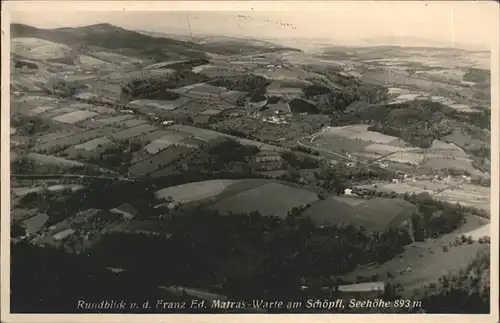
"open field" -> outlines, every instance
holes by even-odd
[[[479,138],[473,138],[465,133],[463,129],[455,129],[451,134],[441,139],[444,141],[448,142],[452,142],[461,148],[467,150],[472,147],[479,147],[483,145],[483,141]]]
[[[324,128],[312,136],[310,140],[301,139],[300,144],[312,149],[316,149],[321,152],[325,153],[329,152],[346,155],[351,154],[361,159],[378,159],[382,157],[387,160],[394,160],[397,162],[409,163],[407,162],[419,163],[424,157],[411,152],[416,149],[411,147],[403,141],[397,138],[370,131],[367,125],[354,125],[352,126],[330,127]],[[419,159],[416,161],[412,160]]]
[[[37,163],[48,164],[63,167],[81,167],[85,166],[85,164],[80,162],[71,160],[64,158],[49,155],[45,155],[34,153],[28,153],[25,157]]]
[[[193,67],[192,72],[205,75],[211,77],[225,76],[228,77],[241,75],[242,71],[243,73],[243,68],[230,66],[215,65],[211,65],[209,64],[207,65],[202,65]]]
[[[369,230],[376,231],[382,231],[390,227],[397,227],[404,221],[410,218],[416,211],[416,207],[412,204],[403,200],[398,199],[378,198],[374,198],[367,200],[362,200],[352,197],[352,201],[348,202],[347,197],[339,199],[336,195],[315,203],[308,209],[304,212],[304,216],[309,217],[311,220],[319,225],[352,225],[356,227],[364,227]]]
[[[388,193],[392,192],[396,192],[400,194],[408,193],[413,194],[418,194],[423,192],[427,192],[431,193],[433,191],[432,190],[425,186],[424,187],[412,185],[409,185],[409,183],[389,183],[391,184],[384,185],[376,189],[379,191]]]
[[[40,96],[34,95],[24,95],[20,97],[11,97],[10,110],[11,115],[18,113],[24,115],[29,115],[31,110],[41,106],[57,107],[57,100],[53,98],[46,96],[38,95]]]
[[[118,141],[130,139],[142,135],[140,134],[144,134],[158,130],[158,128],[150,124],[143,124],[135,127],[129,128],[128,129],[112,133],[110,135],[113,139]]]
[[[433,196],[437,199],[452,203],[458,203],[465,206],[469,206],[488,211],[490,210],[490,188],[468,184],[464,184],[457,188],[445,190]]]
[[[409,94],[410,91],[407,89],[395,87],[392,87],[388,88],[388,95],[393,96],[393,95],[397,97],[398,96],[406,94]]]
[[[472,166],[472,160],[453,158],[454,159],[438,157],[440,158],[432,158],[427,157],[420,167],[434,170],[451,169],[466,171],[472,174],[482,174]]]
[[[120,115],[111,117],[97,118],[96,118],[94,122],[97,124],[102,125],[110,125],[114,124],[134,118],[132,117],[134,116],[125,114],[126,115]]]
[[[217,196],[217,200],[224,200],[224,199],[246,191],[252,189],[256,189],[262,186],[273,182],[272,180],[264,179],[257,179],[252,179],[233,180],[232,183],[221,192]]]
[[[138,79],[161,78],[169,78],[175,75],[177,72],[173,70],[169,69],[139,69],[141,70],[125,71],[114,71],[106,75],[103,79],[109,82],[117,82],[115,81],[123,82]]]
[[[52,120],[65,123],[74,124],[98,115],[98,113],[90,111],[73,111],[75,112],[71,112],[54,117]]]
[[[386,192],[396,192],[400,194],[409,193],[417,193],[428,192],[429,194],[433,194],[448,188],[449,184],[442,182],[426,180],[420,180],[415,182],[409,181],[397,183],[391,183],[379,186],[377,189],[378,190]]]
[[[237,182],[233,180],[207,180],[209,181],[195,182],[190,183],[169,187],[158,191],[154,194],[160,199],[165,199],[170,196],[174,202],[183,203],[187,203],[213,197],[222,192],[226,188],[235,182]]]
[[[399,163],[415,165],[420,165],[424,159],[425,156],[421,153],[411,152],[396,152],[382,159],[385,160]]]
[[[170,111],[172,111],[186,104],[192,100],[188,98],[178,98],[180,99],[170,101],[162,100],[154,100],[142,99],[129,102],[130,105],[139,108],[149,108]]]
[[[424,284],[428,284],[432,282],[437,282],[441,275],[456,272],[461,268],[468,265],[476,256],[479,251],[485,251],[489,249],[489,244],[480,244],[476,242],[472,244],[465,244],[454,247],[449,246],[449,243],[454,242],[457,236],[464,234],[469,235],[477,230],[478,235],[487,232],[489,226],[487,225],[488,221],[474,216],[467,216],[467,222],[460,228],[437,239],[429,239],[423,242],[416,242],[406,247],[401,256],[390,260],[382,264],[373,266],[361,266],[356,270],[342,277],[347,280],[355,280],[357,276],[368,277],[377,274],[381,279],[392,284],[396,284],[401,283],[404,287],[404,296],[411,296],[413,290],[421,288]],[[406,268],[411,268],[411,271],[402,273]],[[447,246],[447,251],[443,251],[443,246]],[[391,273],[391,277],[387,276],[387,273]]]
[[[185,134],[167,130],[165,136],[164,136],[153,141],[146,146],[145,149],[148,153],[153,154],[166,148],[175,144],[177,144],[181,141],[189,136]]]
[[[76,134],[77,132],[68,130],[68,131],[55,132],[44,134],[42,134],[36,137],[36,141],[37,145],[49,142],[55,140],[68,137]]]
[[[490,237],[491,235],[491,226],[490,224],[486,224],[472,231],[460,233],[460,235],[470,236],[473,238],[471,239],[477,240],[483,237]]]
[[[462,148],[459,147],[453,143],[448,143],[438,140],[434,140],[432,146],[427,149],[426,152],[428,154],[433,154],[440,155],[446,157],[467,157],[467,155]]]
[[[463,77],[466,73],[462,70],[456,69],[434,69],[432,70],[418,71],[415,73],[429,78],[438,80],[451,81],[455,82],[460,83],[463,81]]]
[[[14,53],[24,57],[39,60],[45,60],[65,57],[71,54],[71,48],[65,45],[41,39],[37,38],[12,38],[11,51]]]
[[[115,130],[112,128],[103,128],[91,130],[77,133],[69,136],[57,139],[36,145],[33,149],[36,152],[41,152],[50,153],[60,151],[65,149],[71,146],[75,145],[106,135],[110,133]]]
[[[191,150],[187,148],[182,146],[174,146],[163,150],[156,154],[148,158],[142,160],[130,166],[128,171],[131,176],[139,176],[155,172],[165,167],[173,162],[177,160],[190,151]]]
[[[30,141],[30,137],[24,136],[11,136],[10,139],[10,146],[13,147],[19,146],[23,146],[29,143]]]
[[[121,55],[115,53],[102,51],[94,51],[91,55],[102,60],[106,61],[120,65],[129,64],[134,62],[138,62],[138,63],[142,62],[142,60],[138,58],[132,58],[127,56]]]
[[[473,207],[484,210],[490,210],[490,188],[466,183],[462,180],[454,180],[450,181],[446,180],[418,180],[414,181],[407,181],[396,183],[382,183],[357,186],[361,189],[365,188],[367,189],[385,192],[395,192],[399,194],[410,193],[418,194],[424,192],[431,194],[436,199],[451,203],[458,203],[467,206]]]
[[[347,204],[354,207],[362,204],[366,202],[364,199],[360,199],[343,196],[335,196],[331,198],[335,200],[335,201]]]
[[[189,137],[189,138],[182,139],[182,140],[178,142],[178,145],[181,145],[190,148],[199,148],[206,144],[206,141],[198,138]]]
[[[365,268],[356,270],[343,278],[347,280],[355,280],[358,275],[364,277],[377,275],[392,284],[402,284],[404,287],[404,296],[411,296],[414,290],[421,288],[424,284],[428,284],[433,282],[437,282],[441,275],[456,272],[471,262],[476,257],[478,252],[488,250],[489,245],[475,243],[471,245],[466,244],[456,247],[450,247],[448,252],[443,252],[441,244],[447,243],[449,240],[440,239],[435,242],[428,242],[413,244],[403,253],[401,257],[397,257],[375,268]],[[408,268],[411,268],[411,272],[398,273]],[[395,277],[389,278],[387,275],[388,272]]]
[[[127,120],[117,123],[117,126],[121,127],[130,128],[131,128],[148,123],[148,121],[147,120],[139,119],[130,119],[128,120]]]
[[[86,110],[91,111],[104,115],[109,114],[107,115],[112,115],[117,113],[116,109],[108,107],[95,105],[86,103],[78,102],[72,102],[74,103],[67,102],[69,103],[65,103],[69,108],[73,108],[79,110]]]
[[[325,137],[332,135],[340,136],[345,137],[351,139],[355,139],[363,141],[372,143],[387,144],[392,144],[396,141],[402,141],[395,137],[386,135],[376,132],[368,131],[368,125],[351,125],[353,126],[334,127],[330,127],[325,130],[321,135]]]
[[[392,146],[394,145],[380,144],[375,143],[368,146],[367,145],[364,149],[365,152],[377,154],[382,155],[390,154],[399,152],[403,153],[408,151],[412,149],[413,148],[402,147]]]
[[[135,138],[136,139],[140,139],[145,146],[144,148],[134,154],[132,161],[132,163],[136,163],[140,161],[150,157],[158,152],[158,149],[155,149],[155,145],[148,146],[157,140],[170,134],[171,132],[167,130],[160,129],[155,131],[150,132]]]
[[[46,119],[50,119],[55,120],[53,119],[69,113],[78,112],[78,109],[77,109],[70,107],[57,107],[59,108],[49,110],[45,112],[36,115],[38,117]],[[68,124],[72,124],[74,123],[70,123]]]
[[[91,140],[75,146],[72,149],[89,151],[97,150],[98,148],[102,148],[113,147],[114,143],[110,140],[109,139],[104,137],[100,137],[100,138],[93,139]]]
[[[208,141],[214,140],[218,138],[230,138],[235,140],[239,142],[244,145],[250,146],[254,146],[263,150],[286,151],[287,149],[282,147],[271,145],[256,141],[237,137],[214,131],[205,129],[182,125],[174,125],[167,128],[170,130],[179,131],[183,133],[188,133],[197,138]]]
[[[39,106],[30,110],[29,109],[28,115],[31,116],[36,116],[45,112],[47,112],[58,108],[55,106]]]
[[[10,189],[14,195],[18,197],[22,197],[28,194],[33,193],[39,193],[43,191],[43,187],[14,187]]]
[[[216,101],[212,102],[208,101],[203,101],[193,100],[187,103],[175,110],[175,113],[185,113],[190,116],[194,115],[198,115],[202,113],[206,110],[212,110],[217,107],[222,108],[222,106],[219,106]]]
[[[185,94],[193,92],[203,93],[218,94],[229,91],[225,88],[204,83],[198,83],[196,84],[188,85],[175,90],[177,91],[176,92]]]
[[[318,200],[317,194],[308,190],[294,187],[279,183],[269,183],[256,188],[247,190],[218,201],[209,207],[221,213],[249,213],[253,211],[259,211],[262,215],[275,216],[282,218],[286,217],[288,212],[295,207],[305,206]],[[286,196],[286,199],[278,198],[281,196]]]
[[[332,135],[326,136],[319,136],[312,142],[301,140],[304,144],[315,147],[341,154],[350,153],[361,151],[364,151],[366,147],[370,145],[370,144],[361,140],[350,139],[345,137]]]

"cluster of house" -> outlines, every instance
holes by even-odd
[[[74,216],[65,219],[47,227],[49,216],[44,213],[40,213],[34,210],[27,216],[30,216],[21,222],[27,233],[21,238],[42,247],[46,246],[59,247],[71,238],[75,240],[75,244],[72,249],[77,252],[89,248],[99,240],[102,233],[106,231],[109,224],[115,222],[119,222],[132,219],[136,217],[139,213],[130,205],[126,203],[108,211],[112,216],[105,220],[97,216],[103,212],[98,209],[90,209],[79,212]],[[11,216],[15,217],[17,212],[15,208]]]

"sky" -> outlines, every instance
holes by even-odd
[[[429,45],[478,49],[486,49],[490,47],[493,36],[498,36],[498,5],[493,2],[482,1],[478,2],[459,1],[437,2],[411,1],[397,2],[339,1],[325,2],[315,1],[306,3],[300,2],[266,2],[262,1],[242,4],[214,2],[203,3],[166,6],[159,2],[128,7],[117,2],[99,7],[95,2],[89,7],[80,4],[77,11],[68,6],[64,7],[61,2],[51,5],[43,2],[43,8],[35,5],[18,7],[10,16],[12,22],[18,22],[42,28],[68,27],[89,25],[99,23],[108,23],[129,29],[182,34],[190,34],[194,36],[217,35],[263,39],[292,40],[310,40],[330,43],[362,45],[367,40],[371,43],[387,43],[395,40],[398,45]],[[194,8],[198,11],[185,11]]]

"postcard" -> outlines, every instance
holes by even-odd
[[[499,102],[499,7],[496,2],[272,1],[153,1],[15,1],[2,4],[2,125],[1,129],[2,236],[2,322],[274,322],[413,321],[498,322]]]

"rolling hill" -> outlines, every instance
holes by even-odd
[[[235,39],[225,40],[200,39],[195,41],[182,40],[161,36],[157,33],[147,34],[130,30],[104,23],[80,27],[70,28],[42,29],[20,24],[11,24],[11,38],[36,38],[58,43],[92,52],[94,50],[105,49],[126,55],[143,58],[149,58],[154,57],[155,61],[178,59],[184,59],[207,58],[206,52],[222,55],[231,55],[243,53],[254,53],[274,51],[291,50],[296,49],[261,42],[255,44],[242,40]]]
[[[137,32],[128,30],[108,24],[99,24],[81,27],[72,28],[42,29],[20,24],[11,24],[11,36],[14,38],[37,38],[89,50],[98,49],[105,49],[112,50],[127,55],[139,57],[143,57],[147,54],[155,53],[158,59],[205,58],[204,49],[197,44],[165,38],[147,36]]]

